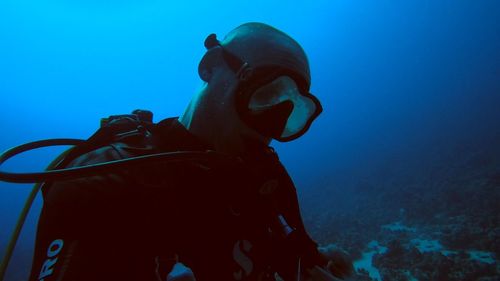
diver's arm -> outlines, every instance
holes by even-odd
[[[282,215],[286,222],[295,232],[295,243],[297,243],[296,247],[300,247],[298,250],[303,257],[315,265],[325,266],[328,261],[321,255],[317,248],[317,244],[310,236],[306,230],[303,222],[300,210],[296,189],[290,177],[285,171],[283,177],[280,181],[281,185],[278,189],[275,199],[275,203],[278,213]]]
[[[329,270],[327,271],[339,278],[345,278],[351,275],[353,271],[352,263],[350,259],[341,253],[336,252],[325,254],[319,251],[316,243],[308,234],[303,223],[300,211],[296,189],[290,177],[286,173],[286,178],[281,181],[288,184],[280,187],[276,200],[278,212],[282,215],[288,225],[293,229],[293,233],[288,238],[289,241],[285,242],[281,247],[289,247],[296,248],[295,251],[290,252],[284,249],[284,253],[298,255],[301,259],[301,264],[307,271],[314,272],[314,275],[321,276],[319,269],[323,268]]]

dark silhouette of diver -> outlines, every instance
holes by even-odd
[[[189,267],[198,281],[227,280],[276,280],[278,274],[285,281],[313,275],[315,268],[323,268],[342,278],[352,271],[351,263],[341,258],[332,260],[318,251],[317,245],[307,234],[301,218],[294,184],[269,144],[271,140],[290,141],[303,135],[323,109],[316,97],[309,93],[310,75],[307,57],[300,45],[285,33],[263,23],[248,23],[235,28],[220,42],[213,33],[204,41],[207,50],[199,65],[199,75],[206,84],[192,100],[184,114],[178,118],[170,118],[154,124],[150,113],[145,111],[134,112],[141,122],[134,134],[122,133],[120,127],[126,118],[117,118],[115,137],[100,147],[93,147],[67,160],[66,167],[75,167],[164,152],[193,151],[228,155],[227,160],[196,159],[182,158],[172,164],[159,161],[134,165],[114,172],[98,173],[87,177],[46,183],[43,188],[44,203],[38,226],[31,281],[68,280],[164,280],[176,262],[181,262]]]

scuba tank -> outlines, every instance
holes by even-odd
[[[32,173],[11,173],[0,170],[0,181],[15,183],[35,183],[25,203],[9,242],[5,253],[0,265],[0,281],[4,280],[5,274],[24,223],[35,198],[42,186],[46,189],[49,185],[45,182],[50,182],[87,177],[99,173],[107,173],[153,161],[160,161],[164,163],[176,163],[180,161],[235,161],[232,157],[213,151],[189,151],[169,152],[145,155],[78,167],[65,167],[72,161],[84,154],[94,150],[116,142],[132,143],[141,142],[146,143],[151,141],[152,136],[150,130],[154,125],[152,121],[153,113],[146,110],[135,110],[130,114],[109,116],[101,119],[100,127],[88,140],[74,139],[51,139],[31,142],[9,149],[0,155],[0,166],[11,158],[24,152],[44,147],[55,146],[73,146],[52,161],[45,171]]]

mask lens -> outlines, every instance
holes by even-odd
[[[310,123],[319,109],[317,103],[311,98],[312,96],[303,95],[299,90],[297,85],[293,79],[287,76],[281,76],[255,91],[251,97],[248,106],[251,111],[262,111],[267,109],[272,110],[273,107],[284,102],[288,101],[293,103],[293,108],[280,135],[275,137],[279,140],[281,139],[296,138],[299,133],[303,132]],[[273,122],[273,120],[268,120],[268,122]]]

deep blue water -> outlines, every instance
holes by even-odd
[[[95,1],[46,1],[2,0],[0,4],[0,92],[2,109],[0,113],[0,151],[31,140],[61,137],[86,138],[98,127],[100,118],[141,108],[153,110],[156,121],[181,114],[192,96],[203,85],[197,74],[197,65],[204,52],[203,41],[208,34],[216,32],[221,39],[228,31],[244,22],[261,21],[283,30],[300,42],[309,56],[312,74],[312,91],[323,103],[324,111],[307,135],[293,142],[274,144],[297,185],[305,219],[313,235],[322,241],[331,243],[327,233],[343,231],[320,228],[315,223],[329,223],[328,217],[344,212],[348,215],[371,204],[370,198],[385,195],[376,188],[393,186],[389,193],[397,194],[399,188],[432,182],[429,176],[458,172],[444,169],[467,161],[475,153],[486,153],[493,174],[500,167],[495,148],[500,144],[500,1],[186,1],[173,4],[169,1],[109,1],[105,4]],[[0,183],[0,248],[2,252],[30,187],[26,185]],[[19,243],[8,280],[16,280],[29,265],[37,214],[41,204],[38,199]],[[58,152],[54,150],[43,150],[9,162],[6,169],[28,171],[43,169]],[[481,170],[485,167],[478,164],[467,168]],[[375,186],[363,190],[360,185]],[[500,196],[497,187],[493,195]]]

